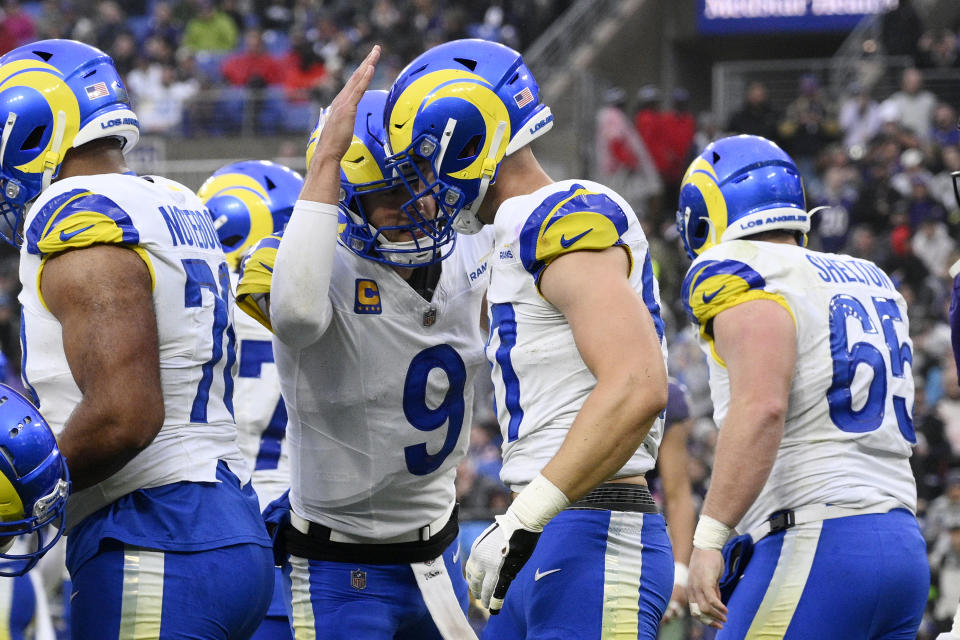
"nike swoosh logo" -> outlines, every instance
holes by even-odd
[[[69,598],[69,601],[72,601],[77,596],[79,592],[77,590],[76,592],[72,592]]]
[[[273,272],[273,268],[266,264],[261,261],[260,265],[270,273],[272,274]]]
[[[61,231],[60,234],[60,242],[67,242],[75,236],[95,226],[92,224],[77,230],[71,232]]]
[[[593,228],[591,228],[567,240],[564,235],[561,235],[560,242],[561,247],[565,249],[568,248],[593,230]]]
[[[538,567],[533,578],[537,581],[544,577],[562,570],[562,568],[553,569],[541,573]]]
[[[460,553],[460,547],[458,546],[452,558],[452,561],[455,565],[457,561],[458,561]]]
[[[703,303],[708,304],[725,288],[725,284],[719,288],[708,295],[705,292],[703,295]]]

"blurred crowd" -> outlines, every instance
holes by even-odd
[[[928,618],[920,637],[934,637],[960,600],[960,394],[945,316],[953,283],[946,270],[959,256],[960,215],[950,174],[960,170],[960,134],[956,109],[924,86],[925,69],[960,69],[957,28],[925,29],[908,0],[901,0],[900,8],[883,19],[883,44],[888,54],[909,56],[916,65],[903,71],[898,91],[880,96],[867,84],[853,84],[840,96],[831,95],[816,74],[799,78],[795,97],[784,110],[772,106],[763,82],[750,83],[740,107],[727,117],[691,111],[689,93],[680,87],[666,94],[656,85],[642,86],[634,96],[617,87],[606,91],[597,119],[594,178],[617,189],[635,205],[650,238],[668,332],[671,374],[689,388],[694,426],[689,444],[691,485],[700,499],[706,493],[716,435],[705,364],[680,302],[680,284],[689,263],[675,231],[674,214],[680,182],[687,163],[714,139],[739,132],[772,138],[794,157],[804,178],[808,208],[818,208],[809,242],[814,249],[851,254],[874,261],[892,276],[909,304],[916,394],[914,417],[918,441],[912,461],[918,486],[918,512],[928,543],[933,585]],[[396,75],[405,61],[438,42],[461,37],[492,38],[523,50],[571,1],[299,0],[50,0],[29,3],[6,0],[0,20],[0,53],[37,38],[67,37],[92,43],[111,54],[127,83],[145,132],[176,135],[300,132],[310,129],[319,111],[374,42],[384,46],[380,86]],[[479,397],[469,453],[459,468],[457,490],[466,541],[506,507],[510,495],[500,481],[500,436],[488,387]],[[0,380],[19,386],[18,259],[11,249],[0,249]]]
[[[270,134],[310,130],[321,108],[330,101],[343,80],[376,42],[383,46],[383,57],[373,86],[386,86],[405,63],[427,48],[452,38],[473,37],[497,40],[522,50],[571,2],[567,0],[537,0],[532,2],[409,0],[47,0],[30,2],[4,1],[0,15],[0,54],[39,38],[71,38],[90,43],[110,54],[126,82],[145,133],[184,135]]]

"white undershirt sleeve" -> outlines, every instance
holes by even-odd
[[[332,307],[329,296],[329,287],[337,241],[338,209],[336,205],[298,199],[285,229],[277,252],[271,284],[270,305],[270,320],[275,334],[281,341],[295,348],[303,348],[317,341],[327,329],[332,317]]]

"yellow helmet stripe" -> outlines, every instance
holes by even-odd
[[[720,189],[717,176],[712,166],[702,158],[698,158],[689,168],[680,187],[690,184],[698,188],[706,204],[708,213],[715,233],[715,240],[719,242],[727,228],[727,208],[725,199]],[[701,249],[705,249],[713,244],[709,238]]]
[[[0,473],[0,521],[5,522],[17,521],[23,519],[25,515],[22,500],[10,481],[5,474]]]
[[[213,176],[207,179],[200,188],[197,193],[198,197],[205,202],[224,191],[230,189],[240,188],[240,187],[252,190],[265,200],[269,200],[268,194],[265,188],[254,178],[245,174],[237,173],[229,173]]]
[[[4,65],[0,77],[0,92],[15,87],[26,87],[37,91],[42,94],[51,110],[54,121],[61,110],[66,117],[63,140],[68,142],[58,150],[57,167],[79,131],[79,105],[75,95],[56,68],[40,61],[20,60]],[[31,160],[14,168],[25,173],[39,173],[43,171],[45,158],[54,141],[53,131],[46,147]]]
[[[353,185],[384,180],[384,176],[370,149],[358,137],[354,136],[348,149],[340,163],[341,168],[348,181]]]
[[[477,74],[455,69],[447,69],[429,73],[411,83],[397,100],[390,115],[388,135],[394,152],[405,149],[411,144],[413,135],[413,121],[422,108],[441,98],[456,97],[466,100],[484,113],[487,129],[483,148],[479,150],[476,160],[463,170],[450,175],[455,178],[470,179],[479,177],[490,154],[490,149],[498,123],[507,122],[507,130],[501,139],[500,146],[493,155],[494,162],[498,163],[503,157],[512,134],[509,128],[509,116],[506,107],[493,90],[489,82]]]

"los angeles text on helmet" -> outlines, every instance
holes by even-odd
[[[120,118],[104,121],[100,123],[101,129],[106,129],[123,125],[131,125],[139,127],[138,119],[134,118],[125,117],[127,118]]]
[[[801,222],[806,220],[806,214],[790,215],[785,215],[771,216],[764,219],[754,219],[746,221],[741,224],[741,229],[748,229],[761,226],[765,227],[771,224],[786,222]]]
[[[535,133],[553,121],[554,117],[552,113],[545,118],[537,122],[534,126],[530,127],[529,132],[531,135]]]
[[[705,0],[704,18],[713,19],[787,17],[813,15],[819,16],[881,13],[898,6],[900,0]]]

